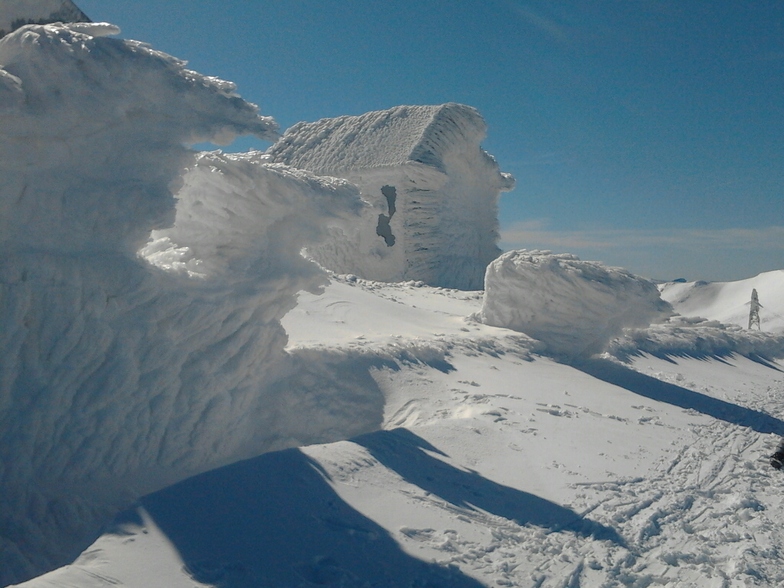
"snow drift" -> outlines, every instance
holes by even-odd
[[[518,250],[504,254],[488,266],[485,279],[485,294],[482,309],[477,318],[486,324],[520,331],[545,343],[550,353],[571,358],[600,353],[610,341],[627,327],[642,327],[671,313],[670,305],[661,300],[655,284],[619,268],[607,267],[598,262],[582,261],[572,254],[553,254],[547,251]]]
[[[361,205],[356,188],[344,182],[261,162],[259,155],[229,156],[216,153],[196,157],[182,144],[201,140],[226,141],[239,132],[275,138],[276,123],[236,95],[233,84],[185,70],[183,62],[138,43],[99,36],[117,30],[109,24],[24,26],[0,41],[0,344],[0,584],[22,579],[75,556],[92,538],[108,512],[136,496],[253,451],[295,443],[290,430],[301,428],[300,418],[315,422],[311,437],[359,433],[378,425],[382,409],[373,397],[366,412],[329,411],[330,393],[322,403],[296,402],[297,392],[277,383],[290,381],[294,367],[284,350],[287,338],[279,319],[295,305],[299,290],[315,291],[326,281],[321,269],[297,256],[301,248],[322,238],[328,224],[353,219]],[[285,410],[292,405],[305,409],[297,415]]]

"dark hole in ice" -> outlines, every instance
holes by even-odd
[[[396,188],[393,186],[386,185],[381,188],[382,195],[386,198],[388,209],[388,215],[380,214],[378,218],[378,222],[376,232],[377,235],[382,237],[388,247],[394,246],[396,240],[391,228],[390,223],[392,218],[396,212]]]

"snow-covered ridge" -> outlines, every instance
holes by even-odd
[[[525,336],[464,319],[482,305],[480,293],[431,288],[416,282],[392,284],[338,277],[321,296],[306,294],[283,321],[302,371],[285,384],[291,391],[309,385],[312,402],[323,401],[324,386],[345,386],[331,377],[337,373],[352,386],[354,402],[374,388],[384,406],[383,430],[339,442],[268,454],[200,475],[142,499],[138,510],[124,515],[73,564],[25,584],[25,588],[84,586],[281,586],[298,585],[479,587],[485,586],[598,587],[645,586],[777,586],[784,582],[781,478],[763,460],[777,442],[769,433],[784,430],[781,362],[751,361],[736,355],[695,359],[641,354],[624,364],[593,358],[577,365],[563,365],[535,353],[542,348]],[[414,346],[433,346],[429,356]],[[299,420],[304,434],[312,423]],[[350,401],[339,407],[352,413]]]
[[[752,278],[731,282],[679,282],[663,284],[660,288],[663,298],[672,304],[676,311],[685,316],[695,316],[748,328],[752,290],[757,290],[761,307],[759,312],[761,330],[770,333],[784,333],[784,269],[760,274]]]
[[[79,22],[90,22],[89,18],[70,0],[4,0],[0,6],[0,38],[23,26],[29,24],[48,24],[58,22],[74,23]]]

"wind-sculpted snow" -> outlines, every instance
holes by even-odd
[[[288,129],[285,134],[267,153],[273,158],[321,174],[337,174],[417,163],[434,168],[446,174],[447,164],[445,160],[457,140],[466,139],[481,142],[486,132],[486,126],[480,114],[472,107],[451,103],[437,106],[398,106],[388,110],[369,112],[359,116],[345,116],[324,119],[314,122],[300,122]]]
[[[202,139],[223,140],[238,132],[273,137],[276,124],[234,93],[232,84],[187,71],[180,61],[136,42],[94,37],[110,25],[25,26],[0,41],[0,356],[0,585],[20,580],[75,556],[92,538],[110,510],[143,493],[251,452],[294,444],[303,422],[311,422],[310,441],[363,432],[378,426],[383,414],[377,397],[351,399],[356,412],[329,400],[344,389],[335,385],[313,402],[313,386],[291,376],[294,369],[307,374],[283,351],[288,337],[279,322],[302,290],[316,291],[326,280],[319,267],[298,257],[300,249],[320,239],[328,226],[354,217],[361,206],[357,190],[345,182],[260,162],[258,155],[231,156],[214,153],[195,157],[182,144]],[[138,255],[155,228],[154,240]]]
[[[4,0],[0,6],[0,38],[26,24],[44,24],[58,22],[90,22],[89,18],[70,0]]]
[[[363,208],[358,189],[347,181],[329,177],[321,177],[280,164],[268,164],[260,152],[241,154],[224,154],[212,152],[199,154],[183,177],[183,186],[177,194],[177,220],[172,228],[153,231],[151,241],[140,253],[152,263],[169,271],[182,272],[192,276],[242,275],[293,276],[299,274],[310,279],[314,274],[315,266],[299,254],[304,243],[317,243],[324,235],[324,225],[326,221],[335,226],[348,225],[347,218],[355,220]]]
[[[12,248],[43,248],[61,251],[115,251],[133,255],[147,240],[150,230],[170,225],[174,216],[174,197],[181,169],[191,157],[183,145],[204,140],[227,141],[240,132],[274,139],[277,126],[271,118],[259,116],[257,107],[242,100],[234,91],[233,84],[186,70],[183,62],[140,43],[92,35],[119,31],[106,24],[25,26],[0,40],[0,173],[3,178],[0,206],[0,243]]]
[[[644,328],[626,330],[623,336],[613,341],[606,350],[613,356],[624,361],[644,353],[659,357],[691,357],[695,358],[742,356],[763,361],[784,357],[784,336],[743,329],[736,325],[731,325],[705,319],[676,316],[665,323],[657,324]]]
[[[669,305],[661,299],[655,284],[619,268],[607,267],[598,262],[582,261],[572,254],[553,254],[549,252],[520,250],[506,253],[488,266],[485,279],[485,294],[482,309],[477,318],[485,324],[517,330],[545,343],[550,353],[571,358],[600,353],[612,338],[620,334],[624,328],[643,327],[672,313]]]

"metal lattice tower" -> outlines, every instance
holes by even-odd
[[[749,324],[748,328],[750,331],[755,324],[757,329],[761,331],[759,311],[761,307],[756,289],[753,289],[751,299],[750,305]]]

